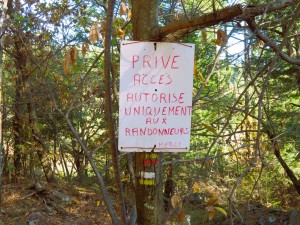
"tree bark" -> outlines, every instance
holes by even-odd
[[[3,168],[2,164],[3,146],[3,122],[2,124],[3,118],[3,107],[2,92],[3,88],[2,81],[2,50],[0,50],[0,205],[2,201],[2,176]],[[2,39],[1,37],[0,44],[1,46],[2,44]]]
[[[3,48],[2,50],[3,42],[3,36],[1,32],[0,46],[0,205],[2,201],[2,171],[3,169],[2,164],[3,146],[3,128],[2,124],[3,118],[3,98],[2,100],[3,86],[2,82],[3,70],[2,68],[3,64],[3,57],[2,59],[3,53]],[[2,12],[0,16],[0,26],[2,32],[3,29],[3,22],[5,18],[5,13],[7,6],[4,1],[3,4],[1,8]]]
[[[150,41],[152,39],[158,39],[158,31],[159,33],[158,26],[158,0],[132,0],[132,23],[133,39],[136,40],[146,40]]]
[[[21,170],[21,159],[23,142],[22,133],[22,125],[23,121],[22,119],[22,115],[25,115],[23,108],[21,104],[22,100],[21,99],[21,93],[22,87],[21,83],[22,83],[21,79],[17,74],[15,85],[15,92],[14,113],[13,127],[14,141],[14,156],[13,154],[14,167],[15,175],[16,175],[20,174]]]
[[[172,163],[167,166],[166,179],[164,191],[164,204],[166,213],[168,211],[169,211],[171,205],[170,202],[171,198],[174,194],[175,185],[173,181],[173,163]]]
[[[112,103],[111,82],[111,52],[110,54],[111,46],[112,27],[113,17],[113,13],[115,2],[114,0],[110,0],[108,3],[106,23],[105,39],[104,60],[104,68],[105,90],[105,115],[107,122],[108,126],[108,130],[110,142],[110,149],[112,157],[112,161],[114,174],[114,178],[117,191],[117,198],[119,209],[118,209],[120,220],[122,224],[126,224],[126,213],[124,195],[121,180],[120,168],[118,158],[118,153],[115,135],[115,125],[113,117]]]
[[[139,225],[161,225],[164,216],[162,184],[162,153],[157,154],[155,153],[135,153],[135,165],[136,187],[136,193],[137,223]],[[155,39],[156,41],[159,36],[158,33],[158,0],[132,0],[132,16],[133,38],[135,40],[149,41]],[[148,172],[155,174],[155,178],[148,183],[143,179],[142,174]],[[149,165],[145,167],[143,163],[145,159],[152,160],[153,157],[158,159],[158,164]]]
[[[136,193],[137,221],[137,225],[161,225],[163,220],[164,214],[163,194],[162,189],[163,189],[162,168],[162,153],[148,153],[136,153],[135,166],[136,186]],[[148,184],[144,181],[147,181],[141,177],[141,174],[145,172],[151,172],[155,174],[155,178],[152,183]],[[144,166],[143,164],[144,160],[151,159],[153,156],[158,158],[158,164],[154,165]]]
[[[239,4],[238,4],[231,7],[228,7],[218,11],[206,14],[202,16],[196,17],[192,19],[187,20],[187,19],[170,23],[159,29],[159,34],[161,38],[166,36],[172,33],[176,32],[180,30],[186,30],[186,32],[190,32],[206,27],[214,25],[216,25],[222,22],[223,23],[233,19],[234,18],[238,16],[243,14],[243,10],[241,5]]]
[[[30,141],[32,144],[31,146],[33,154],[36,151],[39,159],[46,179],[48,183],[51,183],[56,181],[54,172],[52,168],[50,159],[47,157],[45,153],[47,153],[48,149],[46,147],[44,143],[41,139],[40,131],[38,127],[38,123],[36,113],[35,103],[33,97],[33,88],[30,81],[28,79],[25,86],[29,87],[28,88],[27,93],[28,91],[28,100],[27,107],[29,118],[29,125],[31,130],[31,134]],[[33,145],[34,141],[35,142],[39,145]],[[41,149],[36,146],[40,145],[42,149]],[[34,154],[31,156],[34,157]]]
[[[279,10],[298,4],[300,0],[280,0],[275,2],[264,4],[243,7],[242,5],[238,4],[213,12],[204,14],[197,17],[172,22],[158,29],[157,28],[149,32],[153,34],[152,39],[161,39],[173,33],[178,32],[182,35],[186,33],[191,32],[207,27],[217,25],[221,23],[225,23],[231,21],[245,21],[251,18],[268,13]],[[145,26],[151,27],[146,22]],[[136,12],[133,11],[133,17]],[[149,5],[146,7],[150,7]],[[150,20],[147,22],[151,22]],[[140,16],[143,17],[143,15]],[[132,31],[135,32],[135,30]]]

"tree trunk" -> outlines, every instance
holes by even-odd
[[[25,86],[29,87],[28,88],[28,99],[27,108],[29,116],[29,124],[31,131],[31,135],[32,151],[34,154],[34,148],[36,148],[37,154],[41,164],[47,182],[55,182],[55,177],[54,172],[51,165],[51,161],[48,156],[47,158],[46,154],[48,150],[44,143],[41,139],[40,131],[38,127],[38,123],[36,113],[35,104],[33,96],[33,88],[30,81],[28,79]],[[38,144],[33,144],[35,142]],[[39,145],[42,147],[37,147]]]
[[[72,142],[72,155],[74,160],[75,168],[77,173],[77,177],[80,179],[82,179],[84,176],[84,172],[83,174],[84,169],[83,167],[84,153],[79,145],[75,139],[73,139]]]
[[[281,155],[279,146],[277,142],[275,133],[269,130],[268,129],[267,133],[270,139],[273,146],[273,151],[277,159],[281,165],[284,169],[287,175],[292,182],[298,194],[300,195],[300,182],[297,178],[294,173],[289,167],[284,160]]]
[[[28,53],[24,51],[24,47],[26,39],[22,39],[19,33],[15,32],[13,35],[14,43],[15,65],[16,69],[15,78],[15,91],[14,114],[13,128],[14,140],[14,162],[15,176],[21,175],[22,168],[22,158],[26,158],[27,154],[24,151],[24,146],[27,140],[27,135],[26,135],[28,127],[28,118],[26,117],[27,113],[27,107],[25,103],[26,101],[26,90],[25,83],[28,78],[27,70],[26,66],[28,65],[28,59],[29,61]]]
[[[12,7],[12,0],[4,0],[3,2],[2,0],[2,5],[0,19],[0,28],[1,32],[0,37],[0,205],[2,201],[2,182],[3,170],[5,167],[3,166],[3,162],[7,162],[7,155],[3,161],[4,148],[3,147],[3,116],[4,112],[3,93],[3,67],[2,69],[3,63],[3,50],[4,38],[3,40],[5,29],[3,23],[6,18],[11,15]]]
[[[3,128],[2,124],[3,116],[3,107],[2,92],[3,88],[2,83],[2,50],[0,50],[0,204],[2,201],[2,167],[3,169],[2,165],[3,143]],[[2,47],[2,39],[1,37],[0,44]]]
[[[106,185],[105,184],[102,175],[98,169],[95,163],[92,155],[83,142],[80,137],[80,136],[73,126],[70,120],[60,111],[61,114],[67,122],[68,126],[78,142],[84,151],[96,176],[97,177],[99,186],[101,190],[103,199],[112,220],[114,225],[122,225],[123,223],[124,222],[120,221],[114,209],[112,200],[109,196]]]
[[[166,179],[164,191],[164,201],[165,211],[169,211],[171,206],[170,202],[171,198],[174,194],[175,184],[174,186],[173,175],[173,163],[172,163],[167,166]]]
[[[155,39],[159,37],[158,16],[158,0],[132,0],[132,21],[133,35],[133,39],[136,40],[150,41],[151,39]]]
[[[22,83],[20,78],[17,74],[15,85],[15,92],[14,113],[13,129],[14,139],[14,157],[13,162],[14,160],[14,165],[15,175],[16,175],[20,174],[22,165],[21,162],[22,149],[23,145],[22,133],[22,125],[23,121],[22,119],[22,115],[25,115],[23,108],[21,104],[22,101],[21,98]]]
[[[161,225],[164,214],[162,185],[162,153],[157,154],[151,153],[135,153],[135,163],[136,189],[136,197],[137,219],[137,224],[142,225]],[[133,36],[134,40],[138,40],[149,41],[158,37],[158,0],[132,0],[132,16]],[[146,172],[155,174],[155,178],[152,180],[143,179],[142,174]],[[144,165],[145,160],[149,160],[153,162],[159,162],[156,164]],[[152,159],[154,158],[158,159],[158,161]]]
[[[157,154],[155,153],[136,153],[135,168],[135,176],[137,177],[136,184],[136,196],[137,218],[137,225],[161,225],[164,215],[163,194],[162,190],[163,186],[162,171],[162,153]],[[152,180],[144,179],[140,175],[145,172],[151,172],[155,174],[155,179]],[[156,156],[159,164],[145,166],[143,163],[149,159],[155,161]]]
[[[104,69],[105,91],[105,117],[107,122],[108,128],[108,133],[110,141],[110,151],[111,151],[114,176],[115,185],[117,190],[117,199],[119,208],[117,209],[119,213],[120,220],[122,224],[126,224],[126,212],[124,196],[121,180],[120,166],[118,159],[118,153],[115,134],[115,125],[113,117],[112,101],[111,84],[111,46],[112,28],[113,16],[115,1],[111,0],[108,3],[106,23],[105,39],[104,60]]]
[[[2,171],[3,167],[2,167],[3,143],[3,129],[2,125],[3,117],[3,103],[2,96],[3,88],[2,81],[2,69],[3,61],[2,57],[3,55],[3,51],[1,47],[0,52],[0,205],[2,201]],[[3,5],[1,9],[2,11],[1,15],[0,16],[0,26],[2,32],[3,29],[3,22],[5,18],[5,11],[6,5]],[[1,32],[0,47],[1,46],[3,46],[3,36]]]

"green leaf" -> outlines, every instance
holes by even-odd
[[[227,213],[223,208],[219,207],[215,207],[213,208],[220,212],[226,217],[227,217]]]
[[[217,131],[211,126],[207,124],[202,123],[202,124],[205,128],[211,132],[216,135],[218,135]]]

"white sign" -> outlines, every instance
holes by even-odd
[[[121,44],[120,69],[120,90],[119,113],[119,138],[118,149],[121,151],[141,152],[145,151],[164,152],[183,152],[189,150],[190,143],[192,104],[193,72],[194,62],[194,44],[167,43],[163,42],[147,42],[123,41]]]

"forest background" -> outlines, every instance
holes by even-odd
[[[300,119],[300,55],[299,0],[257,1],[176,0],[160,1],[133,1],[68,0],[46,1],[33,0],[19,1],[6,0],[1,2],[0,101],[0,199],[1,203],[0,224],[25,224],[30,221],[39,224],[238,224],[292,224],[295,216],[299,218],[299,203],[300,185],[299,181]],[[185,43],[195,43],[195,48],[191,150],[187,153],[126,153],[120,154],[116,148],[117,132],[119,76],[119,45],[121,40],[159,41]],[[154,166],[157,177],[154,185],[141,185],[137,179],[140,175],[138,161],[146,157],[158,159],[158,164]]]

